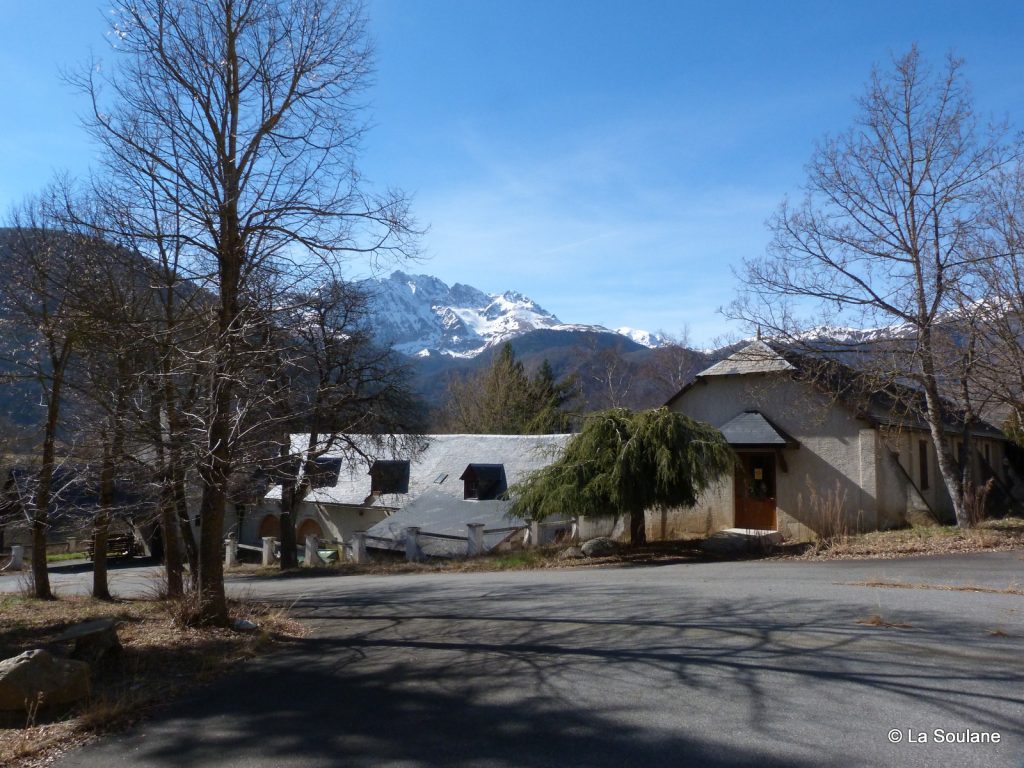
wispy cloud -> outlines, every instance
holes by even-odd
[[[687,326],[698,343],[721,333],[726,323],[714,310],[730,301],[735,290],[731,269],[742,257],[762,251],[767,238],[763,223],[779,200],[777,191],[726,183],[705,171],[708,159],[686,149],[667,148],[651,157],[650,145],[684,129],[658,121],[649,125],[630,123],[590,137],[565,151],[551,151],[526,159],[524,149],[474,135],[466,138],[466,153],[472,156],[477,176],[419,195],[416,212],[433,226],[425,244],[432,259],[424,268],[448,281],[465,281],[490,291],[512,288],[525,292],[565,320],[678,331]]]

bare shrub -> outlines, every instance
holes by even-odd
[[[849,518],[846,510],[847,492],[837,480],[829,491],[820,492],[817,486],[808,477],[807,486],[808,490],[807,513],[804,513],[804,498],[802,494],[798,497],[798,519],[809,521],[806,523],[817,535],[816,549],[827,549],[837,544],[846,543],[855,531],[851,529]]]
[[[19,572],[17,579],[18,593],[22,596],[28,598],[34,598],[36,595],[35,588],[35,580],[34,573],[31,568],[26,568]]]
[[[986,510],[988,497],[994,485],[994,478],[991,478],[980,486],[969,480],[964,483],[964,502],[970,527],[974,527],[987,518]]]

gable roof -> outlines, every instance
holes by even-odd
[[[735,417],[719,428],[728,443],[733,447],[754,446],[789,447],[798,447],[798,442],[784,431],[770,422],[763,414],[756,410],[747,410]]]
[[[738,350],[724,359],[696,374],[698,378],[702,377],[728,375],[739,375],[761,373],[770,373],[795,370],[795,366],[778,352],[766,343],[759,339]]]
[[[758,339],[746,345],[698,374],[665,403],[670,406],[695,385],[708,382],[722,376],[740,375],[789,374],[825,393],[876,426],[904,427],[925,430],[929,428],[924,415],[926,411],[923,391],[916,387],[898,382],[879,382],[867,374],[826,355],[798,352]],[[961,431],[964,423],[964,412],[947,399],[943,404],[943,421],[948,431]],[[983,421],[978,421],[971,430],[974,435],[1005,439],[1001,430]]]
[[[351,439],[366,457],[346,458],[334,486],[313,488],[304,501],[316,504],[401,508],[430,489],[462,501],[465,488],[460,478],[470,465],[503,465],[506,483],[510,486],[524,478],[527,473],[546,466],[560,453],[572,435],[429,435],[423,436],[426,445],[418,452],[388,449],[377,440],[355,436]],[[408,492],[371,495],[370,467],[376,459],[385,460],[409,459]],[[267,492],[266,499],[280,499],[280,485]],[[295,435],[292,446],[301,446],[306,436]],[[384,441],[400,444],[404,441]]]

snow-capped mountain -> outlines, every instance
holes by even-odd
[[[371,296],[371,310],[378,337],[403,354],[417,356],[444,355],[463,358],[474,357],[490,347],[534,330],[589,331],[621,334],[645,346],[656,347],[665,343],[659,335],[628,328],[612,331],[602,326],[567,324],[529,298],[515,291],[507,291],[501,294],[487,294],[474,287],[459,283],[449,286],[438,278],[427,275],[412,275],[397,270],[387,278],[369,279],[361,283]]]
[[[618,327],[615,332],[626,337],[643,346],[650,348],[656,348],[668,345],[671,341],[663,335],[659,333],[627,327]]]

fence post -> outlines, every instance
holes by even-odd
[[[67,540],[68,553],[74,553],[78,551],[78,539],[75,537],[69,537]]]
[[[275,537],[263,537],[262,564],[264,566],[271,566],[274,562],[274,545],[276,540]]]
[[[536,548],[541,546],[540,535],[541,528],[539,520],[530,520],[530,538],[532,547]]]
[[[311,567],[327,564],[319,557],[318,546],[318,538],[314,535],[310,534],[305,537],[305,567]]]
[[[233,535],[229,535],[225,540],[225,555],[224,566],[228,568],[235,567],[238,563],[238,556],[237,558],[238,546],[237,540]]]
[[[367,562],[366,541],[366,535],[364,531],[358,531],[353,534],[352,541],[352,555],[353,561],[357,564],[362,564]]]
[[[11,553],[10,570],[19,571],[23,569],[24,565],[24,545],[13,545],[11,548]]]
[[[484,539],[483,535],[485,526],[483,523],[467,523],[468,532],[467,539],[467,556],[472,557],[484,554]]]
[[[404,528],[405,538],[405,551],[407,561],[414,562],[421,559],[421,552],[419,546],[418,539],[420,528],[415,526]]]

